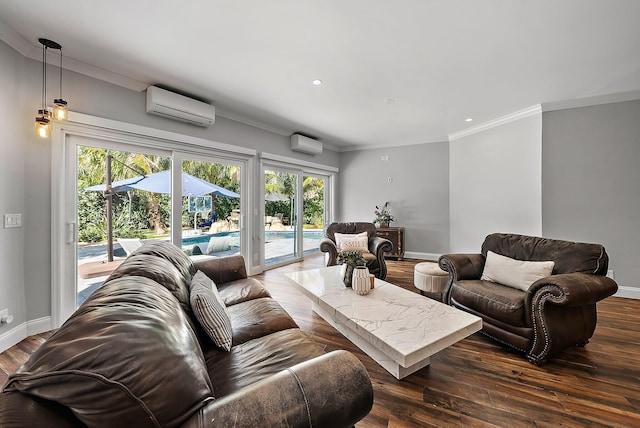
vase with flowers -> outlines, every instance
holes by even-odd
[[[383,205],[377,206],[376,204],[374,212],[375,218],[373,222],[377,227],[382,228],[388,228],[391,221],[395,221],[395,217],[391,213],[388,200]]]
[[[341,265],[340,272],[340,276],[343,282],[346,287],[352,287],[352,278],[353,272],[356,266],[365,266],[366,262],[361,252],[355,251],[343,251],[338,254],[337,261]]]

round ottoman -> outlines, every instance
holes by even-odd
[[[442,294],[445,288],[449,275],[448,273],[439,268],[438,264],[434,262],[422,262],[415,265],[414,270],[414,286],[419,289],[424,296],[426,292],[428,297],[437,297],[442,301]]]

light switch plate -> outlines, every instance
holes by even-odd
[[[21,214],[4,214],[4,228],[17,228],[22,226],[21,218]]]

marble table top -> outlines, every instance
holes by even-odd
[[[435,353],[481,329],[481,318],[375,278],[375,288],[366,295],[358,295],[350,288],[346,288],[339,277],[339,265],[285,274],[287,279],[337,322],[346,325],[369,343],[383,352],[403,367],[411,366]]]

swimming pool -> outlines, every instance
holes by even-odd
[[[187,245],[202,244],[208,243],[211,237],[218,237],[229,236],[232,238],[239,238],[240,231],[234,231],[230,232],[222,232],[214,234],[205,234],[197,236],[185,238],[182,239],[182,244],[183,246]],[[269,242],[272,241],[284,239],[294,239],[294,231],[265,231],[265,241]],[[319,240],[323,238],[323,231],[315,230],[305,230],[302,235],[306,239],[314,239]]]

